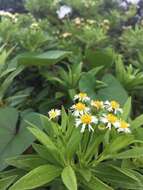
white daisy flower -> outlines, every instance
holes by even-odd
[[[104,104],[106,109],[110,112],[112,112],[116,114],[119,112],[119,113],[123,113],[123,111],[120,107],[120,104],[118,102],[114,101],[108,102],[110,101],[105,101],[105,103]]]
[[[95,101],[92,100],[91,102],[91,106],[95,107],[97,110],[102,109],[104,108],[104,104],[103,101],[97,101],[99,100]]]
[[[63,19],[64,17],[70,15],[68,14],[72,13],[72,8],[66,5],[62,5],[64,6],[61,6],[59,10],[56,11],[57,14],[59,19]]]
[[[49,120],[54,119],[61,115],[61,110],[56,109],[52,109],[48,112],[49,118]]]
[[[104,114],[103,115],[100,119],[101,122],[106,125],[106,128],[109,128],[111,130],[112,125],[115,126],[115,125],[118,120],[118,119],[115,115],[111,114],[106,114],[108,115]]]
[[[77,118],[76,121],[76,127],[79,127],[81,125],[82,126],[81,131],[82,134],[85,130],[87,126],[88,128],[88,130],[93,132],[94,130],[92,126],[92,124],[97,124],[98,123],[98,119],[96,117],[89,114],[85,114],[81,116],[79,117],[81,118]]]
[[[126,122],[122,120],[120,120],[115,123],[115,127],[116,127],[118,132],[132,133],[131,132],[131,131],[129,127],[130,126],[129,123]]]
[[[90,108],[89,108],[84,104],[80,102],[79,102],[75,104],[71,107],[72,112],[73,110],[73,115],[75,116],[79,116],[89,112],[90,110]]]
[[[90,99],[87,95],[86,93],[82,93],[82,92],[74,96],[74,100],[75,100],[84,101],[82,102],[90,101]]]

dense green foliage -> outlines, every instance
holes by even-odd
[[[62,190],[66,189],[73,190],[79,189],[100,190],[123,190],[128,189],[143,190],[143,178],[142,163],[143,149],[142,145],[143,141],[142,129],[143,119],[143,41],[143,20],[141,14],[141,0],[140,7],[133,3],[128,3],[126,7],[121,6],[121,1],[111,0],[63,0],[62,2],[57,0],[44,0],[4,1],[0,1],[1,9],[8,10],[11,6],[13,13],[0,10],[0,131],[0,190],[16,190],[41,189]],[[88,129],[83,135],[75,126],[70,108],[72,104],[73,98],[80,92],[86,93],[89,97],[98,102],[107,101],[112,102],[116,108],[120,105],[123,107],[124,113],[120,115],[120,120],[124,119],[130,126],[131,133],[127,134],[106,130],[106,124],[98,126],[95,133],[89,133]],[[63,105],[61,119],[52,121],[47,116],[49,110],[53,108],[61,109]],[[32,144],[36,138],[36,143]]]

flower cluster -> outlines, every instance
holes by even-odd
[[[113,100],[114,101],[105,101],[93,100],[88,97],[86,93],[80,93],[74,96],[74,105],[72,105],[70,109],[75,119],[75,126],[77,127],[81,127],[81,133],[82,133],[87,129],[92,132],[94,132],[94,131],[97,126],[100,130],[102,128],[106,129],[106,128],[110,130],[113,129],[118,130],[116,131],[121,132],[129,133],[131,132],[129,123],[128,123],[122,119],[122,117],[123,111],[119,103]],[[60,110],[55,109],[52,109],[49,113],[49,118],[52,119],[58,117],[60,114]]]
[[[17,18],[18,14],[13,14],[9,12],[2,10],[0,10],[0,16],[5,17],[7,17],[11,19],[15,22],[17,22]]]

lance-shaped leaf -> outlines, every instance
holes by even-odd
[[[23,190],[34,189],[38,187],[40,187],[50,182],[60,175],[61,171],[61,169],[56,167],[52,165],[47,165],[49,164],[41,166],[40,166],[34,169],[27,174],[21,178],[10,188],[8,189],[11,190]]]

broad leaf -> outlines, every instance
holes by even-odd
[[[127,101],[128,95],[124,88],[122,86],[119,82],[113,75],[107,74],[103,77],[102,81],[104,82],[108,85],[107,87],[102,89],[98,91],[98,95],[99,99],[108,100],[115,100],[122,104],[122,105]]]
[[[39,167],[34,169],[20,179],[10,188],[8,189],[11,190],[19,190],[36,189],[34,188],[40,187],[50,182],[60,175],[61,171],[62,170],[52,165],[42,165],[44,166],[39,166]]]
[[[77,185],[76,176],[74,171],[71,166],[67,166],[66,169],[65,167],[62,173],[62,178],[63,182],[67,188],[69,190],[77,190]]]
[[[91,50],[86,50],[85,57],[86,61],[89,67],[90,66],[92,68],[100,66],[104,66],[104,68],[110,68],[112,65],[114,61],[113,51],[111,49],[107,49],[102,51],[100,50],[93,51]]]
[[[43,165],[47,164],[47,161],[43,159],[39,156],[38,155],[34,155],[30,154],[31,155],[25,154],[27,155],[22,155],[10,158],[5,161],[8,163],[8,164],[17,168],[20,168],[26,170],[30,170],[35,168],[39,166],[39,165]]]
[[[79,87],[80,91],[86,92],[91,98],[95,98],[96,96],[95,92],[96,86],[96,80],[95,76],[94,76],[89,73],[84,73],[81,77],[79,83]]]
[[[34,123],[38,123],[40,127],[40,122],[39,115],[35,113],[30,113],[25,115],[23,119],[21,121],[19,125],[18,124],[20,118],[19,117],[17,110],[13,108],[1,108],[0,111],[0,119],[1,117],[0,124],[0,166],[0,170],[4,169],[7,165],[5,161],[5,159],[9,158],[10,157],[16,156],[22,153],[31,145],[34,140],[35,139],[27,129],[27,125],[25,121],[24,122],[25,119]]]
[[[38,66],[47,65],[47,66],[55,64],[60,61],[64,58],[68,56],[70,53],[71,52],[56,50],[52,50],[44,53],[38,54],[32,54],[26,53],[22,55],[17,58],[18,59],[18,63],[21,64],[29,66],[33,65]]]

